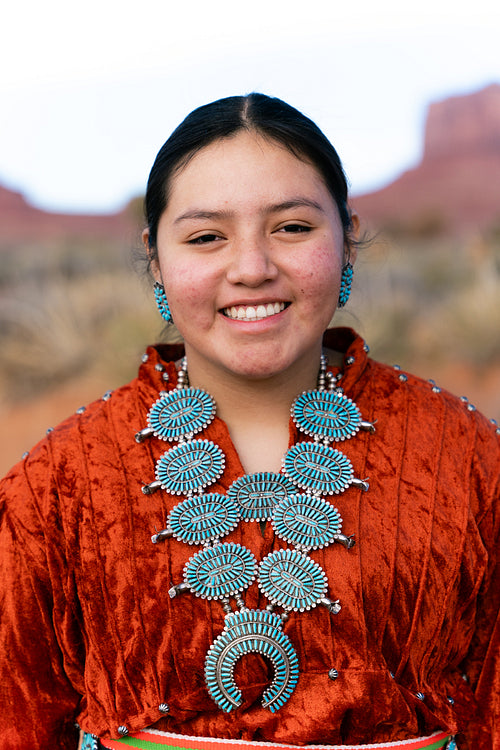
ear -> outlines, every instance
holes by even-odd
[[[145,228],[142,233],[142,241],[145,248],[146,253],[148,257],[150,264],[151,271],[155,281],[162,283],[161,275],[158,261],[156,253],[154,253],[151,247],[149,242],[150,234],[149,228]]]
[[[351,228],[349,232],[349,243],[346,243],[344,249],[344,257],[346,262],[350,262],[353,266],[355,264],[357,256],[357,244],[360,233],[360,220],[358,214],[353,211],[351,215]]]

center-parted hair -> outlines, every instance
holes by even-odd
[[[200,150],[218,140],[230,137],[244,130],[255,132],[284,146],[298,158],[311,162],[321,175],[338,209],[344,232],[345,241],[348,247],[350,243],[349,233],[352,227],[351,216],[347,201],[348,197],[347,180],[339,157],[335,149],[315,123],[296,109],[280,99],[257,93],[252,93],[247,96],[236,96],[224,98],[202,106],[191,112],[173,132],[158,153],[149,176],[145,200],[145,215],[149,231],[149,245],[152,258],[156,257],[156,249],[158,225],[167,204],[173,176]]]

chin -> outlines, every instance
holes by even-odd
[[[252,381],[265,380],[277,376],[286,371],[293,370],[294,362],[284,358],[278,358],[276,352],[264,358],[261,357],[253,359],[249,356],[240,358],[238,360],[229,362],[226,370],[235,376],[245,378]]]
[[[250,367],[246,366],[228,368],[229,372],[234,376],[246,379],[252,381],[266,380],[280,373],[280,369],[274,366]]]

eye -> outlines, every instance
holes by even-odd
[[[194,238],[195,239],[188,240],[188,244],[196,245],[200,245],[205,244],[216,241],[222,239],[219,235],[211,233],[207,233]]]
[[[286,233],[306,233],[311,231],[312,227],[306,225],[298,224],[290,223],[292,224],[287,224],[281,227],[278,231],[282,231]]]

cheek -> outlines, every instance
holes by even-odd
[[[164,280],[167,297],[172,304],[178,306],[192,305],[200,301],[204,297],[201,293],[202,289],[206,288],[206,284],[196,272],[194,268],[176,264],[171,264],[164,276]]]
[[[301,289],[304,295],[319,304],[323,304],[327,299],[337,297],[340,285],[341,271],[340,259],[328,249],[321,250],[320,248],[309,260],[308,264],[302,269],[301,278],[302,282]]]
[[[213,313],[215,294],[215,285],[209,273],[200,274],[201,264],[184,264],[174,263],[168,265],[168,271],[164,277],[165,288],[174,319],[180,332],[185,339],[190,340],[193,328],[199,331],[207,330],[213,323],[214,317]]]

